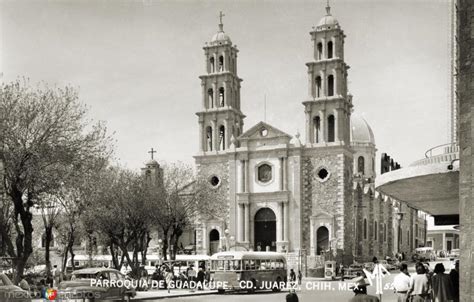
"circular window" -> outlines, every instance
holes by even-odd
[[[263,164],[258,167],[258,181],[263,182],[261,183],[266,183],[272,180],[272,168],[270,165],[266,164]]]
[[[329,178],[330,174],[330,172],[325,168],[320,168],[317,173],[317,178],[320,182],[324,182],[325,181]]]
[[[213,187],[217,187],[220,183],[220,179],[216,176],[212,176],[210,179],[210,182]]]
[[[262,128],[260,131],[260,135],[264,137],[266,137],[268,134],[268,130],[266,128]]]

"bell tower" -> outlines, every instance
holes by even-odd
[[[235,138],[242,134],[244,116],[240,110],[240,84],[242,80],[237,75],[237,57],[238,49],[233,45],[229,36],[224,32],[223,28],[222,17],[225,15],[220,11],[220,21],[218,31],[204,47],[206,73],[200,76],[202,89],[202,100],[201,111],[197,112],[199,119],[199,153],[205,155],[216,154],[229,148],[232,138]]]
[[[345,35],[338,22],[331,14],[329,3],[326,8],[326,15],[321,19],[319,23],[310,33],[313,46],[313,57],[311,61],[306,64],[308,68],[308,95],[307,100],[303,102],[305,107],[306,121],[306,145],[323,146],[329,144],[350,145],[350,117],[352,105],[352,98],[347,91],[347,71],[349,67],[344,61],[344,41]]]

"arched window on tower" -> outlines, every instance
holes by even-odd
[[[219,105],[220,107],[224,107],[225,101],[224,97],[225,93],[225,91],[223,87],[219,88]]]
[[[317,76],[315,81],[316,85],[316,97],[321,97],[322,81],[321,77],[319,76]]]
[[[211,57],[210,60],[210,71],[211,73],[215,72],[215,61],[214,57]]]
[[[334,96],[334,77],[333,75],[329,75],[328,78],[328,88],[327,86],[328,92],[328,96]]]
[[[367,239],[367,221],[368,220],[364,219],[363,224],[363,231],[364,239]]]
[[[328,142],[334,142],[335,140],[335,119],[333,115],[329,115],[328,119],[328,134],[327,132],[328,138]]]
[[[363,176],[365,173],[365,160],[363,156],[359,156],[358,159],[358,173],[362,174]]]
[[[208,89],[208,108],[212,108],[214,107],[214,103],[213,99],[214,97],[214,93],[212,88]]]
[[[218,68],[219,72],[222,72],[224,69],[224,58],[225,57],[221,56],[219,58],[219,64]]]
[[[317,59],[320,60],[322,59],[323,44],[320,41],[317,45]]]
[[[219,128],[219,150],[225,150],[225,144],[226,146],[225,137],[225,128],[222,124]]]
[[[314,125],[314,141],[315,143],[319,143],[321,140],[321,124],[320,117],[318,116],[316,116],[313,121]]]
[[[330,40],[327,44],[327,58],[330,59],[333,57],[333,42],[331,41]]]
[[[212,145],[213,145],[212,142],[213,138],[212,127],[210,126],[208,126],[206,132],[206,141],[207,151],[211,151],[213,150]]]

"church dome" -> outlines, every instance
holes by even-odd
[[[215,43],[216,42],[225,42],[232,43],[230,37],[223,31],[218,31],[216,34],[215,33],[211,39],[211,42]]]
[[[331,15],[326,15],[320,20],[318,26],[324,26],[339,25],[338,20]]]
[[[153,159],[149,160],[146,164],[146,166],[159,166],[159,164],[156,160]]]
[[[371,128],[365,119],[358,115],[352,113],[351,118],[351,142],[354,143],[362,143],[371,144],[375,145],[375,141],[373,132]]]

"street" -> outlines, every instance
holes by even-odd
[[[322,281],[310,278],[306,278],[297,293],[299,300],[303,302],[310,301],[319,301],[344,302],[349,301],[354,294],[349,288],[353,284],[350,280],[342,282],[340,281]],[[217,294],[204,296],[196,296],[173,298],[172,300],[177,302],[198,301],[235,302],[246,301],[270,302],[285,301],[285,297],[288,292],[284,291],[278,293],[274,293],[270,291],[263,291],[252,294],[244,293],[229,293],[222,295]],[[391,286],[395,276],[400,272],[397,270],[392,270],[389,275],[385,275],[383,282],[383,289],[382,301],[397,301],[396,296]],[[451,270],[453,262],[447,260],[441,261],[430,262],[430,269],[433,270],[435,263],[443,262],[447,272]],[[375,296],[375,286],[368,286],[368,293]],[[414,265],[413,263],[409,265],[409,274],[415,274]],[[149,301],[159,301],[157,300],[146,300]]]

